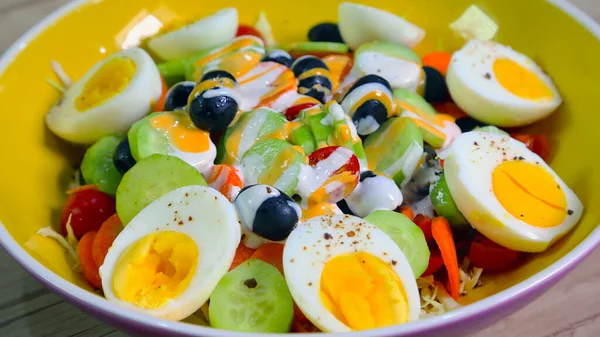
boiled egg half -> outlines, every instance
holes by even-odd
[[[295,302],[307,318],[316,326],[324,332],[345,332],[355,330],[363,330],[401,324],[418,319],[420,311],[420,297],[412,270],[404,254],[391,238],[371,224],[360,218],[348,215],[333,215],[312,218],[298,226],[290,235],[285,244],[283,258],[284,272],[288,286]]]
[[[66,90],[63,97],[50,111],[46,117],[46,122],[49,128],[58,136],[74,143],[87,144],[93,143],[102,137],[111,134],[124,134],[133,123],[145,116],[160,97],[162,90],[162,84],[160,74],[153,60],[144,50],[137,48],[131,48],[114,54],[93,66],[83,77]]]
[[[457,105],[472,117],[486,123],[504,127],[514,127],[530,124],[546,117],[559,107],[562,101],[557,89],[548,75],[530,58],[504,45],[491,41],[470,40],[461,50],[454,53],[448,70],[446,79],[451,96]]]
[[[158,199],[144,209],[126,226],[113,243],[100,270],[103,290],[106,298],[123,306],[154,316],[172,320],[184,319],[199,309],[207,300],[221,278],[229,270],[242,234],[234,206],[219,192],[209,187],[199,186],[187,186],[175,190]]]
[[[574,227],[582,215],[583,209],[582,203],[575,194],[565,183],[539,156],[528,149],[526,145],[506,135],[472,131],[460,135],[446,152],[444,164],[445,175],[450,192],[458,208],[472,226],[494,242],[511,249],[526,252],[540,252],[544,250]]]

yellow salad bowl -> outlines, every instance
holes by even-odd
[[[306,0],[295,3],[265,0],[242,1],[154,0],[79,0],[64,6],[39,23],[14,44],[0,59],[0,99],[3,109],[0,115],[0,123],[4,128],[0,136],[3,159],[0,169],[0,243],[16,261],[47,286],[87,312],[129,333],[146,336],[252,336],[217,330],[193,324],[193,318],[181,323],[158,319],[119,307],[91,291],[81,276],[70,269],[64,251],[53,240],[34,235],[37,230],[50,225],[57,226],[67,184],[83,153],[82,149],[58,139],[46,128],[44,116],[60,95],[45,79],[57,80],[50,67],[51,60],[57,60],[72,78],[79,78],[94,64],[111,53],[134,44],[156,28],[157,23],[165,25],[176,20],[193,20],[229,6],[238,7],[241,23],[253,23],[261,9],[267,13],[278,42],[305,40],[308,29],[316,23],[336,20],[338,1]],[[459,336],[497,320],[520,308],[552,286],[595,248],[600,241],[600,208],[593,207],[600,204],[600,161],[594,149],[600,142],[598,131],[600,116],[597,112],[600,74],[600,26],[573,5],[561,0],[476,0],[476,4],[492,17],[500,27],[496,40],[528,55],[552,76],[564,100],[562,107],[549,118],[532,126],[532,130],[549,134],[553,149],[551,166],[578,195],[587,209],[575,229],[544,253],[528,256],[525,262],[512,271],[482,277],[485,286],[476,289],[460,300],[465,306],[439,317],[372,331],[348,333],[357,336]],[[474,0],[353,0],[396,13],[427,30],[427,38],[415,49],[421,55],[441,48],[449,52],[459,49],[464,41],[447,28]]]

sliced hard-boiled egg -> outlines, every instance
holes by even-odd
[[[284,270],[287,283],[295,302],[308,319],[324,332],[343,332],[370,329],[387,326],[401,324],[418,319],[420,311],[420,297],[412,269],[404,254],[390,237],[370,223],[357,217],[346,215],[334,215],[313,218],[303,223],[292,231],[285,244],[283,256]]]
[[[532,60],[526,56],[508,47],[492,41],[471,40],[460,50],[454,54],[450,63],[446,79],[451,96],[458,106],[472,117],[489,124],[506,127],[523,126],[537,121],[547,116],[557,109],[562,101],[557,89],[548,75]]]
[[[238,13],[236,8],[225,8],[209,16],[170,32],[158,35],[149,39],[147,46],[158,56],[167,61],[191,56],[197,53],[224,45],[230,41],[235,37],[238,26]]]
[[[583,207],[581,202],[575,194],[547,164],[538,155],[527,149],[526,145],[506,135],[478,132],[473,131],[459,135],[445,154],[444,169],[449,190],[458,208],[472,226],[494,242],[510,249],[527,252],[542,252],[576,225],[582,214]]]
[[[85,144],[93,143],[102,137],[111,134],[124,134],[133,123],[145,116],[160,97],[162,90],[161,78],[155,63],[152,59],[144,50],[137,48],[131,48],[114,54],[93,66],[80,80],[67,89],[62,98],[50,111],[46,117],[46,122],[51,131],[63,139],[76,143]]]
[[[421,42],[425,36],[425,31],[421,28],[402,18],[389,12],[369,6],[346,2],[339,4],[338,15],[340,32],[344,40],[352,49],[356,49],[362,44],[375,41],[382,41],[395,43],[404,45],[412,48]]]
[[[106,298],[121,305],[153,316],[174,320],[184,319],[199,309],[207,300],[221,278],[229,270],[242,234],[234,206],[219,192],[209,187],[199,186],[187,186],[175,190],[158,199],[145,208],[126,226],[113,243],[100,270],[103,290]]]

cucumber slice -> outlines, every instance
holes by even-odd
[[[106,136],[99,140],[87,150],[83,158],[80,169],[83,180],[89,184],[94,184],[98,185],[100,190],[105,193],[114,196],[121,181],[122,176],[115,167],[112,159],[116,149],[120,142],[120,137],[114,136]]]
[[[294,315],[293,300],[283,276],[274,266],[257,259],[250,259],[226,274],[220,281],[210,297],[209,314],[211,327],[232,331],[260,333],[288,333]]]
[[[153,154],[139,161],[124,175],[116,193],[116,205],[117,213],[123,224],[127,224],[143,209],[155,200],[171,191],[184,186],[195,185],[208,186],[199,171],[179,158],[171,156],[159,154]]]
[[[395,242],[405,255],[413,271],[415,278],[419,278],[424,271],[428,268],[430,253],[423,231],[405,215],[393,211],[381,210],[372,213],[363,219],[374,225],[388,235]]]
[[[292,130],[290,135],[290,139],[292,143],[301,147],[304,151],[306,155],[308,155],[317,149],[316,142],[313,134],[309,126],[304,124]]]
[[[465,229],[470,227],[470,225],[458,208],[451,195],[444,174],[442,174],[438,182],[433,187],[430,194],[430,198],[433,206],[437,214],[446,218],[452,227],[459,229]]]
[[[349,51],[349,46],[343,43],[331,42],[316,42],[312,41],[310,42],[298,42],[280,45],[276,48],[286,51],[291,52],[305,52],[309,53],[312,52],[322,54],[322,53],[341,54],[347,54]]]

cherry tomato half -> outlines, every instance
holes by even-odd
[[[529,150],[537,154],[545,161],[549,158],[550,150],[550,143],[549,139],[546,135],[542,134],[535,135],[525,134],[511,134],[511,137],[525,144]]]
[[[65,202],[61,216],[61,227],[63,235],[67,235],[66,225],[70,215],[72,214],[71,222],[71,226],[76,237],[80,238],[89,231],[97,231],[108,218],[116,212],[115,199],[96,189],[81,189],[69,195]]]
[[[420,214],[419,214],[414,217],[413,222],[423,231],[426,241],[429,243],[433,241],[432,226],[432,220],[428,217],[424,215]]]
[[[249,35],[257,37],[264,41],[264,37],[262,35],[258,30],[251,26],[247,25],[240,25],[237,30],[236,37]]]
[[[432,275],[438,271],[443,265],[443,259],[440,252],[437,250],[431,250],[429,262],[428,266],[426,270],[420,277],[424,277]]]
[[[298,117],[299,113],[303,110],[304,110],[312,107],[318,104],[316,103],[302,103],[304,104],[300,104],[293,106],[289,107],[285,112],[285,114],[286,118],[290,121],[292,121]]]
[[[317,150],[311,153],[308,158],[310,166],[317,170],[322,170],[324,174],[329,174],[323,183],[309,198],[314,201],[335,203],[346,197],[355,189],[358,184],[360,175],[360,164],[355,154],[350,150],[346,148],[338,146],[329,146]],[[328,164],[336,167],[328,167],[324,166],[324,160],[330,157],[334,152],[338,152],[341,156],[345,156],[349,158],[345,163],[341,163],[333,161],[328,161]]]
[[[499,271],[504,270],[514,265],[517,261],[521,253],[504,247],[497,244],[480,234],[479,233],[471,244],[468,257],[471,262],[474,266],[485,269],[487,271]]]

